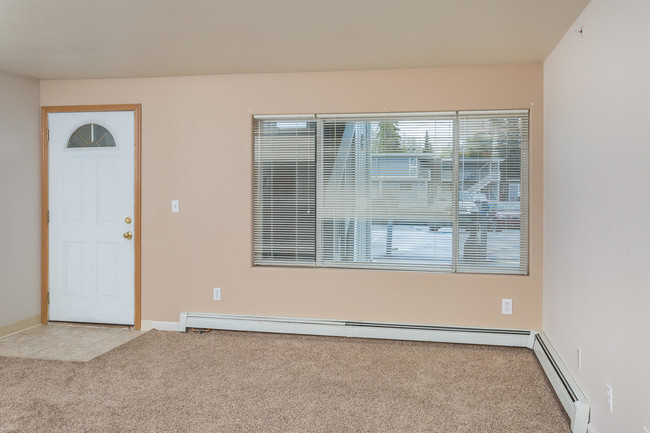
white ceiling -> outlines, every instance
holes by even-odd
[[[590,0],[0,0],[0,70],[44,79],[134,77],[240,73],[349,70],[537,62],[544,60]]]

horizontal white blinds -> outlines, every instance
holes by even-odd
[[[323,137],[318,156],[318,264],[324,266],[345,266],[393,269],[426,269],[453,272],[451,227],[454,213],[453,168],[453,149],[454,115],[431,115],[416,118],[336,118],[324,120],[322,124]]]
[[[458,180],[459,202],[459,227],[457,240],[458,260],[457,272],[489,272],[526,274],[528,257],[528,208],[527,204],[528,184],[528,113],[512,112],[459,114],[459,176]],[[477,213],[468,212],[466,204],[477,206]]]
[[[254,127],[254,264],[264,264],[313,265],[315,258],[315,169],[316,121],[302,118],[283,118],[279,120],[256,120]]]
[[[397,116],[327,115],[316,119],[296,118],[260,119],[255,121],[255,264],[301,264],[322,266],[462,272],[526,274],[528,253],[527,186],[528,111],[523,111],[401,114]]]

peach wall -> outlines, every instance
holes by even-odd
[[[542,313],[542,64],[346,72],[206,76],[108,80],[41,81],[41,105],[142,103],[143,121],[142,317],[147,320],[177,321],[181,311],[188,311],[497,327],[540,328]],[[252,114],[270,114],[421,111],[531,108],[531,191],[530,276],[469,275],[353,270],[252,267]],[[502,316],[500,312],[502,297],[514,299],[514,315]],[[222,302],[212,301],[212,287],[222,287]],[[170,200],[179,198],[181,213],[170,213]]]

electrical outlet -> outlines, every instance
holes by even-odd
[[[502,314],[507,315],[505,314],[509,315],[513,314],[513,303],[512,299],[502,299]]]
[[[613,389],[610,385],[606,384],[606,396],[607,406],[610,412],[613,412]]]
[[[582,368],[582,352],[580,348],[578,346],[577,351],[577,364],[578,370],[581,370]]]
[[[221,289],[219,288],[214,288],[213,291],[213,299],[216,301],[220,301],[221,299]]]

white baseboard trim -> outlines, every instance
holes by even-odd
[[[3,338],[31,328],[40,325],[40,314],[6,325],[0,326],[0,338]]]
[[[145,319],[141,320],[140,330],[143,331],[148,331],[152,329],[153,329],[153,320],[143,320]]]
[[[178,331],[179,327],[179,326],[178,322],[155,321],[154,321],[152,321],[152,329],[154,329],[164,331]]]

